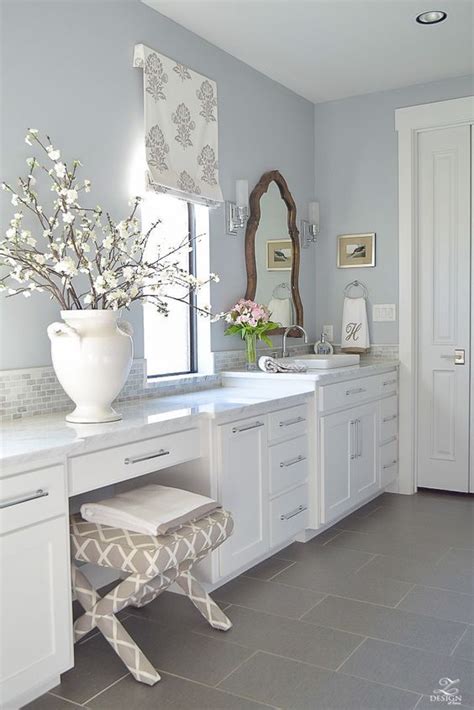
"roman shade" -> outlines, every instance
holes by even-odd
[[[218,132],[217,109],[217,84],[212,80],[142,44],[136,44],[134,54],[133,66],[143,69],[144,88],[145,145],[148,172],[147,182],[150,189],[171,194],[181,199],[214,207],[219,205],[223,200],[218,177]]]

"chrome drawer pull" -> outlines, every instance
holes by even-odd
[[[264,423],[259,421],[254,422],[256,423],[247,426],[241,427],[235,427],[232,429],[232,433],[236,433],[243,432],[256,428],[264,426]]]
[[[160,449],[160,451],[154,454],[147,455],[127,458],[123,461],[126,465],[133,464],[145,461],[164,456],[169,455],[171,451],[163,449]]]
[[[10,499],[0,503],[0,509],[3,509],[41,498],[49,496],[49,492],[43,489],[38,489],[36,492],[28,494],[24,496],[19,497]]]
[[[366,391],[366,389],[361,387],[357,388],[346,390],[346,396],[350,396],[349,395],[361,393]]]
[[[384,423],[397,419],[397,414],[396,414],[383,418],[383,423]]]
[[[284,427],[299,423],[306,421],[307,420],[303,417],[300,416],[296,417],[296,418],[280,422],[279,425],[280,427]]]
[[[397,383],[397,379],[390,379],[392,380],[388,380],[384,382],[383,381],[383,386],[387,386],[390,385],[395,384]]]
[[[393,460],[392,462],[383,466],[383,469],[387,469],[392,467],[398,463],[398,460]]]
[[[289,467],[302,461],[306,460],[306,457],[302,455],[298,455],[298,456],[290,460],[283,462],[280,463],[280,468]]]
[[[296,509],[288,513],[280,515],[280,520],[283,521],[288,520],[294,517],[304,511],[307,510],[307,506],[303,505],[299,505]]]

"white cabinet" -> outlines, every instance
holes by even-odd
[[[0,537],[0,707],[19,707],[18,698],[28,701],[56,683],[60,674],[73,665],[71,603],[69,568],[69,536],[64,483],[63,467],[57,466],[34,472],[37,483],[36,488],[31,488],[30,473],[11,477],[0,481],[0,519],[3,533]]]
[[[339,516],[350,507],[350,491],[351,459],[353,448],[353,418],[346,410],[321,418],[320,429],[321,435],[320,439],[321,445],[321,523],[327,523]]]
[[[223,577],[243,567],[264,554],[269,548],[268,501],[267,417],[263,416],[224,425],[218,427],[219,469],[219,498],[224,507],[231,511],[234,519],[234,532],[224,545],[219,548],[219,574]]]
[[[320,420],[321,464],[321,486],[322,498],[321,513],[322,523],[328,523],[343,515],[347,511],[377,492],[380,486],[379,475],[378,451],[379,409],[378,403],[374,402],[324,416]]]
[[[351,502],[355,504],[375,494],[379,488],[378,463],[378,404],[374,403],[356,408],[353,412],[353,458],[351,462],[351,473],[350,477],[351,491]]]
[[[217,475],[217,492],[222,505],[232,513],[234,520],[234,533],[217,551],[219,561],[217,578],[213,578],[212,582],[235,575],[268,555],[272,549],[288,544],[308,526],[309,495],[308,490],[308,474],[310,470],[311,454],[308,438],[308,407],[306,402],[300,405],[290,407],[256,417],[216,426],[217,440],[215,468]]]

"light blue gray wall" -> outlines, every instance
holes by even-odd
[[[65,154],[80,158],[96,188],[90,197],[119,217],[126,214],[129,192],[131,160],[143,130],[142,73],[131,66],[134,43],[143,42],[217,80],[219,97],[219,155],[221,183],[225,199],[234,199],[235,178],[247,178],[252,187],[266,170],[277,169],[284,175],[301,211],[314,196],[314,108],[312,104],[135,0],[75,0],[49,1],[1,0],[1,101],[3,123],[0,134],[1,178],[12,180],[24,173],[27,151],[24,142],[25,129],[30,125],[48,133]],[[46,326],[58,317],[58,307],[39,295],[27,300],[19,297],[1,301],[0,368],[28,367],[50,363]],[[220,274],[221,282],[213,287],[212,302],[215,310],[227,309],[245,290],[243,235],[233,239],[225,234],[223,209],[211,214],[211,269]],[[315,335],[313,307],[315,295],[314,254],[302,260],[302,301],[307,304],[309,332]],[[213,325],[212,344],[214,351],[239,347],[238,339],[223,337],[223,324]],[[136,307],[130,318],[135,325],[136,356],[143,354],[143,333],[141,309]],[[1,228],[10,217],[10,204],[0,194]]]
[[[317,263],[316,312],[318,333],[323,324],[335,324],[335,342],[340,342],[340,327],[344,284],[358,278],[367,284],[370,296],[369,305],[376,303],[398,303],[398,146],[394,123],[394,112],[397,108],[474,94],[474,82],[471,76],[458,78],[320,104],[315,106],[315,159],[316,193],[321,208],[321,232],[315,250]],[[338,233],[377,232],[377,259],[375,268],[336,269],[336,240]],[[372,343],[398,343],[398,319],[396,323],[371,323]],[[371,321],[371,307],[368,314]]]

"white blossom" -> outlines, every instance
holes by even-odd
[[[55,172],[58,178],[64,178],[66,174],[66,167],[63,163],[59,162],[55,164],[54,169]]]
[[[123,238],[127,238],[128,236],[128,230],[126,222],[122,221],[117,224],[117,229],[120,237]]]
[[[55,149],[52,145],[46,147],[46,149],[49,156],[51,160],[55,161],[59,160],[60,156],[60,151]]]
[[[68,204],[72,204],[77,201],[78,196],[78,192],[74,189],[69,189],[67,190],[66,191],[66,201]]]
[[[77,274],[77,270],[73,260],[71,257],[65,257],[65,258],[57,262],[53,269],[60,274],[64,274],[70,276]]]
[[[12,204],[17,207],[19,199],[17,194],[15,193],[13,193],[11,199],[11,204]]]
[[[66,212],[65,214],[64,212],[62,218],[64,223],[68,224],[72,224],[73,223],[75,218],[73,214],[70,212]]]

